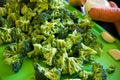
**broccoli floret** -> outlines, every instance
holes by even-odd
[[[14,72],[18,72],[20,69],[22,65],[23,60],[22,59],[22,55],[21,54],[17,54],[15,55],[14,55],[10,57],[5,58],[6,63],[11,66],[11,67]]]
[[[36,80],[60,80],[61,76],[61,71],[55,67],[51,69],[50,70],[45,68],[44,66],[44,68],[37,63],[37,64],[34,65],[35,72],[35,76]]]
[[[53,65],[60,68],[62,71],[62,73],[66,73],[67,71],[66,70],[67,66],[66,62],[68,57],[68,55],[65,48],[62,49],[56,53],[56,54],[53,60]],[[64,69],[64,70],[63,71],[63,69]]]
[[[45,60],[44,59],[44,63],[49,64],[47,65],[51,66],[53,65],[53,61],[54,57],[57,52],[57,49],[55,48],[49,48],[51,49],[46,49],[48,50],[44,51],[43,56]]]
[[[29,31],[29,27],[31,27],[30,24],[30,20],[28,20],[24,17],[20,17],[20,19],[16,20],[15,23],[17,27],[20,27],[23,32],[28,32]]]
[[[116,68],[115,65],[112,65],[110,66],[106,69],[107,73],[111,74],[115,72]]]
[[[82,35],[83,38],[82,41],[84,44],[94,49],[97,53],[99,56],[103,51],[103,47],[102,43],[97,41],[97,37],[95,36],[96,35],[89,31],[83,34]]]
[[[61,39],[57,39],[56,41],[56,45],[58,50],[62,50],[61,49],[66,47],[66,43],[65,40]]]
[[[80,71],[78,74],[78,76],[79,76],[81,80],[90,80],[91,76],[92,78],[93,73],[89,71],[83,70],[84,71]]]
[[[23,54],[22,55],[24,58],[27,54],[27,53],[33,50],[33,46],[31,41],[27,40],[23,40],[25,41],[22,41],[18,43],[17,44],[17,53]]]
[[[35,75],[36,80],[50,80],[44,75],[45,73],[45,68],[42,67],[37,63],[34,65]]]
[[[93,62],[92,65],[92,69],[93,75],[92,80],[107,80],[107,77],[106,72],[102,65],[96,62]]]
[[[63,2],[64,4],[64,0],[50,0],[48,1],[50,8],[56,8],[54,9],[59,8],[63,8],[64,6]]]
[[[75,30],[74,32],[73,30],[73,33],[68,35],[68,39],[69,37],[73,42],[73,44],[77,44],[77,43],[81,38],[81,34],[79,33]]]
[[[0,16],[6,16],[7,12],[7,9],[3,7],[0,7]]]
[[[8,44],[5,48],[3,52],[3,57],[6,58],[10,57],[17,54],[17,43],[10,43],[12,44]]]
[[[82,58],[69,57],[67,60],[68,66],[68,70],[70,75],[72,75],[79,72],[79,71],[83,70],[83,62]]]
[[[39,13],[43,12],[44,10],[48,10],[48,0],[34,0],[37,1],[36,5],[33,11]]]
[[[31,42],[27,41],[23,41],[23,42],[8,44],[5,48],[3,54],[4,58],[8,65],[10,65],[12,69],[14,72],[18,72],[22,65],[22,58],[26,56],[27,52],[31,51],[32,49]]]
[[[13,42],[13,40],[10,34],[11,33],[11,29],[7,28],[0,28],[0,45],[4,43],[9,43]]]
[[[97,52],[93,49],[87,46],[82,43],[81,42],[82,49],[79,50],[79,56],[82,57],[85,62],[90,62],[94,60],[94,56]]]
[[[33,44],[34,49],[31,51],[27,53],[27,56],[30,58],[39,58],[41,55],[41,51],[42,47],[41,44]]]

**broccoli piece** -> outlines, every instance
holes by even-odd
[[[68,68],[69,74],[72,75],[79,72],[79,71],[83,70],[83,62],[82,58],[69,57],[67,58]]]
[[[47,21],[51,22],[50,21],[52,20],[52,16],[50,15],[52,12],[51,8],[50,10],[47,10],[43,12],[37,14],[34,18],[32,22],[32,24],[43,24]]]
[[[17,54],[21,54],[22,57],[25,57],[29,51],[31,51],[33,48],[32,44],[30,43],[32,42],[25,40],[27,41],[24,41],[17,43],[8,44],[5,48],[3,54],[3,55],[5,58],[13,56]]]
[[[44,12],[42,11],[48,10],[48,0],[38,0],[36,1],[40,1],[36,3],[36,6],[33,11],[39,13]]]
[[[42,47],[41,44],[33,44],[34,49],[31,51],[27,53],[27,56],[30,58],[39,58],[41,55],[41,51]]]
[[[79,40],[80,42],[81,38],[81,34],[76,31],[75,29],[72,33],[73,34],[69,34],[68,37],[69,38],[71,39],[74,45],[78,43]]]
[[[82,28],[85,33],[90,30],[93,26],[91,22],[91,18],[87,16],[86,16],[81,20],[80,24],[80,28],[81,26]]]
[[[102,43],[97,41],[97,37],[95,36],[96,35],[91,32],[89,31],[83,34],[82,35],[83,38],[82,41],[84,44],[92,48],[96,51],[99,56],[103,51],[103,49],[102,51],[103,47]]]
[[[3,52],[3,56],[4,58],[8,58],[17,54],[17,43],[10,43],[12,44],[8,44],[5,48]]]
[[[23,17],[27,18],[25,19],[31,21],[32,19],[36,14],[36,12],[34,12],[31,8],[27,7],[29,6],[25,4],[21,5],[23,6],[21,9],[21,14],[25,16]]]
[[[0,17],[0,27],[7,28],[13,27],[14,25],[14,23],[13,23],[9,20],[2,17]]]
[[[20,11],[22,3],[20,1],[22,0],[6,0],[6,4],[4,6],[7,10],[7,14],[9,15],[11,13],[16,13],[16,14],[20,15]]]
[[[92,65],[92,69],[93,75],[92,80],[107,80],[107,76],[105,71],[102,65],[96,62],[93,62]]]
[[[73,45],[73,43],[71,39],[69,38],[67,38],[65,39],[66,43],[66,50],[68,51],[72,49]]]
[[[68,29],[66,28],[61,28],[57,34],[57,38],[61,39],[65,39],[68,35]]]
[[[56,8],[54,9],[59,8],[63,8],[64,6],[63,2],[64,4],[64,0],[48,0],[48,1],[50,8],[53,8],[51,9]]]
[[[44,68],[37,63],[34,65],[35,75],[36,80],[60,80],[61,76],[61,71],[55,67],[51,69],[50,70],[45,68],[44,66]]]
[[[7,9],[3,7],[0,7],[0,16],[6,16],[7,14]]]
[[[41,43],[46,40],[46,37],[43,35],[37,35],[37,34],[33,32],[32,35],[31,39],[32,37],[32,42],[33,44],[37,44]]]
[[[11,66],[11,67],[14,72],[18,72],[20,69],[22,65],[23,60],[22,59],[22,55],[21,54],[17,54],[15,55],[14,55],[10,57],[5,58],[6,63]]]
[[[53,59],[53,65],[61,69],[62,71],[62,73],[66,73],[67,72],[65,68],[67,68],[67,64],[66,63],[68,56],[68,55],[65,48],[64,48],[59,51],[58,49],[58,51],[55,55]],[[63,71],[63,69],[64,69],[64,70]]]
[[[84,71],[80,71],[78,74],[78,76],[79,76],[81,80],[90,80],[91,76],[92,78],[93,73],[89,71],[83,70]]]
[[[85,62],[89,62],[94,60],[94,56],[97,52],[93,49],[87,46],[82,43],[81,42],[82,49],[79,50],[79,56],[82,57]]]
[[[2,45],[4,43],[9,43],[13,42],[13,40],[10,34],[11,33],[11,29],[7,28],[0,28],[0,45]]]
[[[23,54],[22,55],[23,57],[27,56],[27,53],[33,50],[33,46],[31,41],[27,40],[23,40],[25,41],[22,41],[18,43],[17,44],[17,53]]]
[[[34,65],[35,75],[36,80],[50,80],[44,75],[45,73],[45,68],[42,67],[37,63]]]
[[[31,27],[30,24],[30,20],[28,20],[24,17],[19,17],[21,18],[15,21],[16,27],[20,27],[22,31],[27,33],[29,31],[29,27]]]
[[[3,54],[3,56],[8,65],[12,66],[11,67],[14,72],[18,72],[22,65],[22,58],[26,56],[27,52],[31,51],[32,49],[31,42],[27,41],[23,41],[23,42],[8,44],[5,48]]]
[[[57,39],[56,41],[56,45],[58,50],[62,50],[61,49],[66,47],[66,43],[65,40],[61,39]]]
[[[45,60],[44,59],[44,63],[48,64],[50,66],[54,65],[53,64],[53,59],[56,53],[57,53],[57,49],[55,48],[51,48],[49,49],[43,53],[43,56]]]
[[[110,65],[112,66],[108,66],[110,67],[106,69],[107,73],[111,74],[115,72],[116,68],[114,65]]]
[[[45,23],[45,21],[50,21],[51,17],[50,13],[52,12],[50,11],[45,11],[47,12],[43,12],[39,15],[38,15],[41,21],[41,23]]]

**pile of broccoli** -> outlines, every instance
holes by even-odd
[[[27,57],[28,59],[35,60],[35,64],[34,66],[35,72],[35,76],[36,80],[58,80],[62,79],[62,75],[68,75],[72,77],[72,76],[76,74],[78,79],[84,80],[88,80],[90,76],[92,80],[106,80],[106,78],[103,79],[105,73],[103,69],[104,68],[99,65],[100,64],[94,63],[92,71],[90,71],[84,70],[84,63],[88,63],[88,64],[92,65],[92,62],[95,62],[94,56],[101,53],[103,47],[101,43],[97,41],[97,37],[92,33],[91,29],[93,26],[91,23],[91,19],[88,17],[84,17],[84,19],[79,19],[77,12],[71,12],[66,8],[65,7],[64,0],[3,0],[5,1],[2,7],[0,7],[0,45],[5,44],[7,44],[5,49],[4,50],[3,55],[5,60],[7,64],[11,66],[11,67],[14,72],[18,72],[22,66],[23,60],[23,58]],[[42,63],[45,65],[40,65]]]

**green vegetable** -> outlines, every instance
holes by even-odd
[[[97,37],[92,33],[91,29],[93,25],[92,26],[91,20],[88,16],[81,19],[78,17],[78,13],[77,11],[71,12],[67,9],[65,5],[64,0],[6,0],[6,2],[4,6],[0,7],[0,45],[5,44],[6,44],[6,47],[3,52],[3,55],[6,62],[11,67],[14,72],[18,72],[20,70],[25,59],[23,58],[27,58],[38,64],[34,64],[35,76],[36,80],[61,80],[63,77],[63,75],[69,75],[71,80],[74,75],[76,75],[76,78],[87,80],[89,78],[93,78],[90,80],[95,80],[98,75],[96,71],[96,67],[93,67],[94,70],[90,72],[84,69],[85,63],[89,65],[93,65],[91,64],[94,60],[95,62],[94,56],[98,53],[100,54],[102,51],[102,47],[101,43],[97,41]],[[100,69],[100,74],[99,79],[102,79],[101,71]]]
[[[36,64],[34,65],[35,73],[36,77],[35,75],[36,79],[37,80],[42,80],[40,79],[49,80],[60,80],[61,74],[60,70],[55,67],[49,70],[49,69],[44,68],[38,64]]]
[[[92,79],[95,80],[106,80],[107,78],[107,76],[105,70],[101,64],[95,62],[95,63],[92,64],[93,68],[92,67],[93,75]]]
[[[105,70],[110,74],[114,73],[116,69],[114,65],[110,65],[112,66],[108,66],[110,67]]]

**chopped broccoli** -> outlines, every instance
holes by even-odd
[[[0,16],[6,16],[7,15],[7,11],[6,8],[2,7],[0,7]]]
[[[110,65],[112,66],[108,66],[110,67],[105,70],[110,74],[114,73],[116,68],[114,65]]]
[[[102,65],[96,62],[93,62],[92,65],[93,66],[92,69],[93,75],[92,80],[106,80],[107,78],[106,72],[105,71]]]
[[[40,66],[39,64],[36,64],[34,65],[35,73],[36,80],[60,80],[61,76],[61,71],[55,67],[51,69],[50,70],[45,68],[45,67]]]
[[[32,24],[42,24],[46,22],[47,21],[51,21],[52,18],[50,14],[52,13],[52,10],[48,10],[46,11],[41,13],[37,13],[39,14],[35,16],[32,22]]]
[[[97,52],[91,48],[87,46],[82,43],[81,42],[82,49],[79,50],[79,56],[82,57],[85,62],[89,62],[94,60],[94,56]]]
[[[41,55],[41,51],[42,47],[41,44],[33,44],[34,49],[31,51],[27,53],[27,56],[30,58],[39,58]]]
[[[32,49],[31,43],[28,41],[24,41],[19,43],[17,44],[18,43],[14,43],[7,45],[5,49],[4,50],[3,55],[5,59],[5,61],[6,61],[8,65],[10,65],[12,69],[14,72],[18,72],[22,65],[22,58],[26,56],[27,52],[31,51]]]
[[[2,45],[4,43],[9,43],[13,42],[13,40],[10,34],[11,33],[11,29],[7,28],[0,28],[0,45]]]
[[[53,61],[54,57],[57,52],[57,49],[55,48],[51,48],[49,49],[43,53],[43,56],[45,60],[44,62],[50,66],[54,65],[53,64]]]
[[[45,73],[45,68],[42,67],[37,63],[34,65],[35,75],[36,80],[50,80],[44,75]]]
[[[59,51],[58,49],[58,51],[55,55],[53,61],[53,65],[60,68],[63,72],[64,74],[66,72],[65,69],[67,66],[66,61],[68,57],[68,55],[65,48],[63,48]],[[64,69],[64,70],[63,71],[63,69]]]
[[[21,54],[17,54],[15,55],[14,55],[10,57],[5,58],[6,63],[11,66],[11,67],[14,72],[18,72],[20,69],[22,65],[23,60],[22,59],[22,55]]]
[[[8,64],[9,65],[10,65],[14,72],[15,72],[19,71],[22,65],[22,62],[23,58],[27,57],[29,59],[33,59],[37,60],[34,62],[39,62],[40,60],[40,65],[36,64],[34,65],[35,73],[36,80],[60,80],[63,74],[64,75],[68,75],[71,77],[77,74],[76,79],[79,77],[79,78],[87,80],[89,78],[91,78],[89,72],[85,71],[83,62],[87,62],[92,63],[90,62],[94,60],[95,53],[100,53],[102,52],[102,48],[103,46],[97,40],[97,38],[91,31],[92,26],[90,18],[86,16],[83,20],[79,19],[77,11],[71,12],[65,8],[64,0],[6,0],[6,3],[0,7],[0,45],[5,44],[3,43],[8,44],[4,50],[3,55],[4,58]],[[102,77],[97,73],[94,71],[96,71],[95,66],[93,66],[93,70],[92,75],[92,80],[96,79],[96,76]],[[44,64],[47,66],[39,66],[42,64]]]
[[[79,72],[79,71],[83,70],[83,60],[80,58],[70,57],[67,59],[68,65],[68,70],[70,75],[72,75]]]
[[[84,44],[94,49],[97,53],[99,55],[102,53],[103,47],[102,43],[97,41],[97,37],[91,32],[89,31],[83,34],[82,35],[83,38],[82,41]]]
[[[84,71],[80,71],[78,74],[78,76],[79,76],[81,80],[90,80],[91,76],[92,78],[93,73],[89,71],[83,70]]]

